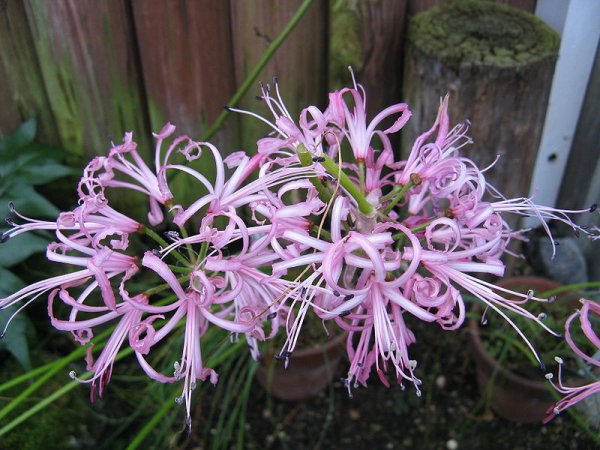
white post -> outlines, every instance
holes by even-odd
[[[558,59],[553,80],[542,136],[530,188],[530,195],[534,196],[534,203],[550,206],[554,206],[557,198],[582,106],[600,35],[600,0],[538,0],[536,14],[549,23],[558,31],[562,31],[562,36]],[[537,219],[530,218],[524,222],[526,227],[537,226]],[[561,16],[566,9],[566,15],[563,22]]]

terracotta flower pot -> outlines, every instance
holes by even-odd
[[[488,397],[491,409],[500,416],[508,420],[525,423],[540,423],[546,415],[546,411],[555,401],[541,371],[536,379],[526,378],[507,369],[487,351],[481,339],[480,325],[478,320],[471,319],[469,324],[473,353],[477,367],[477,380],[480,392]],[[523,288],[532,289],[538,294],[559,287],[560,284],[548,279],[536,277],[515,277],[505,279],[498,283],[500,287],[523,292]]]
[[[297,401],[312,397],[320,392],[330,384],[344,353],[344,345],[347,335],[346,333],[335,336],[325,343],[311,348],[295,351],[291,357],[287,369],[282,361],[275,359],[273,354],[265,355],[257,371],[256,377],[259,383],[273,396],[282,400]]]

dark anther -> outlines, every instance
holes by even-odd
[[[350,294],[345,296],[345,300],[350,300],[354,298],[354,294]]]
[[[0,236],[0,243],[4,243],[9,240],[10,236],[9,233],[2,233]]]
[[[9,226],[14,227],[18,225],[10,218],[10,217],[6,217],[8,218],[5,218],[5,221]]]
[[[351,312],[350,310],[346,311],[345,311],[339,314],[339,317],[344,317],[348,316]]]
[[[580,234],[579,230],[575,229],[574,228],[574,233],[577,238],[580,238]]]
[[[180,236],[179,232],[175,231],[167,231],[163,233],[163,235],[164,237],[172,241],[174,241],[180,238]]]
[[[278,78],[277,76],[273,76],[273,82],[276,86],[278,83]]]
[[[229,112],[233,111],[231,110],[233,109],[229,106],[228,105],[224,106],[224,109]]]
[[[597,210],[598,205],[595,203],[590,206],[589,211],[591,213]]]
[[[560,246],[560,242],[555,240],[553,240],[553,244],[556,246]]]
[[[316,156],[312,158],[312,161],[316,163],[320,163],[325,161],[325,158],[321,156]]]
[[[156,249],[152,249],[151,252],[153,255],[160,258],[162,255],[160,251]]]
[[[270,320],[275,319],[273,318],[277,317],[277,312],[273,312],[269,314],[268,313],[267,319]]]
[[[333,293],[334,296],[339,297],[340,295],[340,293],[336,290],[334,290]]]
[[[259,101],[262,101],[263,99],[263,97],[261,96],[255,96],[255,99]]]
[[[328,181],[332,182],[332,183],[337,181],[336,177],[332,176],[334,175],[329,174],[325,174],[325,176]]]
[[[540,366],[542,371],[544,372],[546,371],[546,367],[544,363],[541,360],[540,362]]]
[[[274,356],[276,360],[287,360],[292,354],[292,352],[285,350],[278,354],[277,354]]]
[[[14,213],[16,211],[15,207],[14,202],[10,201],[8,203],[8,209],[12,212]]]

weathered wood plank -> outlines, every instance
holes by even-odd
[[[37,56],[33,47],[33,42],[27,21],[23,2],[19,0],[7,0],[0,3],[0,106],[0,136],[17,128],[20,124],[34,115],[38,116],[38,138],[42,141],[49,144],[59,144],[59,139],[40,72]]]
[[[125,0],[112,0],[101,2],[90,0],[58,0],[50,2],[42,0],[26,0],[25,9],[39,61],[42,77],[62,145],[67,149],[88,155],[103,153],[112,139],[119,141],[125,131],[134,130],[138,141],[147,142],[147,122],[144,117],[141,98],[139,72],[135,56],[130,14]],[[148,146],[140,145],[142,152]]]
[[[232,54],[229,2],[219,0],[191,1],[187,0],[145,0],[132,3],[144,81],[152,128],[158,131],[167,120],[177,126],[177,132],[185,133],[198,139],[221,111],[235,91],[235,81]],[[221,147],[231,146],[231,135],[227,139],[224,132],[214,139]]]
[[[327,1],[317,0],[311,7],[287,40],[262,72],[259,79],[270,83],[274,75],[279,78],[282,95],[292,115],[297,117],[301,108],[310,104],[324,106],[326,102],[327,82]],[[231,5],[236,84],[240,84],[256,63],[272,39],[278,35],[291,18],[302,2],[301,0],[286,1],[264,0],[250,2],[233,0]],[[269,130],[255,119],[244,117],[241,121],[242,142],[249,151],[256,150],[255,141]],[[258,87],[248,94],[241,102],[241,107],[259,111],[268,117],[267,111],[253,98],[258,92]]]
[[[379,0],[359,3],[361,42],[362,40],[363,66],[360,72],[360,80],[367,90],[369,95],[367,111],[371,116],[392,103],[400,101],[402,65],[402,50],[403,44],[407,2],[395,0]]]

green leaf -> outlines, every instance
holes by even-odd
[[[23,147],[33,142],[36,133],[37,125],[35,118],[32,118],[24,123],[16,130],[1,139],[0,140],[0,159],[12,156],[14,156],[14,152]]]
[[[48,183],[65,176],[78,174],[81,172],[63,165],[51,162],[46,162],[48,163],[31,165],[24,167],[21,171],[24,179],[28,180],[31,185],[38,185]]]
[[[21,312],[15,316],[8,327],[4,336],[0,341],[0,350],[4,350],[10,352],[25,370],[32,370],[29,354],[29,348],[27,340],[27,336],[33,327],[26,315]],[[18,307],[16,305],[0,311],[0,330],[4,330],[5,326],[12,315],[17,311]]]
[[[16,183],[7,190],[0,198],[0,206],[5,205],[12,201],[18,211],[22,214],[32,217],[39,218],[37,217],[55,218],[60,212],[51,202],[34,190],[32,186]]]
[[[26,284],[12,272],[6,269],[0,267],[0,297],[4,297],[9,295],[17,291],[22,288]]]
[[[0,350],[5,350],[11,353],[17,360],[25,370],[31,370],[31,365],[27,338],[33,334],[33,327],[26,315],[19,313],[10,324],[4,336],[0,341]],[[13,273],[0,267],[0,296],[4,297],[17,291],[24,286],[24,282]],[[16,305],[0,311],[0,334],[4,329],[7,322],[18,308]]]
[[[27,233],[11,238],[0,245],[0,267],[9,267],[19,263],[36,253],[45,251],[48,244],[49,240],[38,235]],[[2,280],[0,286],[4,285]]]

